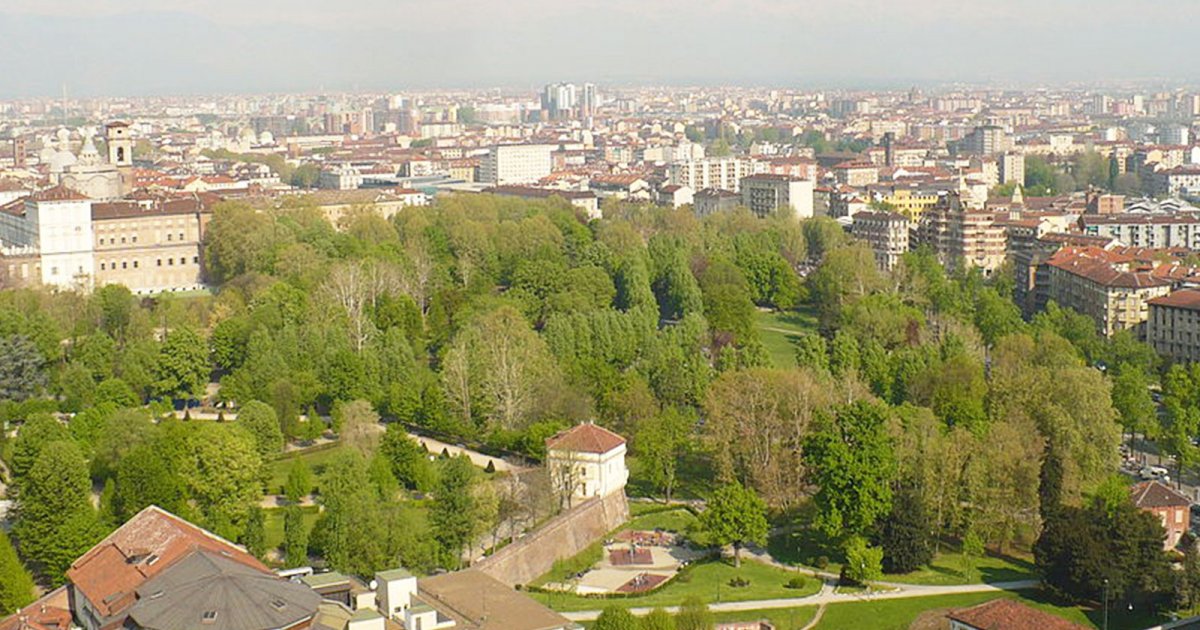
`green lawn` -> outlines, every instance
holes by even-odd
[[[265,509],[265,536],[267,548],[272,549],[282,546],[284,539],[284,508],[279,508]],[[310,531],[318,516],[318,508],[314,506],[301,507],[305,525]]]
[[[806,606],[787,609],[763,610],[757,610],[738,612],[714,613],[714,620],[719,623],[741,621],[767,621],[773,624],[776,630],[799,630],[807,625],[816,614],[816,606]],[[594,622],[582,622],[585,629],[593,626]]]
[[[730,562],[714,561],[696,565],[684,580],[676,579],[658,591],[645,596],[608,599],[583,597],[565,593],[530,593],[534,597],[551,608],[561,611],[600,610],[612,605],[627,607],[643,607],[679,605],[686,599],[694,596],[711,603],[809,596],[819,590],[820,582],[806,575],[804,588],[790,589],[784,585],[791,579],[801,574],[745,559],[741,567],[735,569]],[[749,580],[749,586],[737,588],[728,585],[733,578]]]
[[[1002,555],[989,552],[975,563],[976,571],[973,576],[966,573],[962,555],[955,543],[943,543],[930,566],[905,574],[886,574],[882,581],[900,583],[934,585],[949,585],[1004,582],[1037,578],[1036,569],[1028,554]],[[769,541],[768,549],[775,559],[790,564],[807,567],[817,567],[822,556],[829,561],[824,570],[833,573],[839,573],[843,559],[838,545],[810,527],[799,525],[794,531],[776,534]],[[801,508],[801,523],[805,518],[806,508]]]
[[[994,593],[973,593],[967,594],[833,604],[827,607],[820,623],[816,626],[817,630],[856,630],[866,627],[878,630],[906,630],[923,611],[967,607],[995,599],[998,595]],[[1006,593],[998,596],[1015,598],[1024,603],[1086,626],[1099,627],[1102,611],[1055,604],[1032,592],[1019,593]],[[1134,630],[1151,626],[1163,622],[1162,618],[1147,613],[1112,610],[1108,621],[1111,630]]]
[[[697,517],[689,511],[682,508],[663,511],[660,509],[644,513],[652,507],[660,507],[652,504],[636,504],[631,504],[631,511],[633,518],[621,529],[630,530],[648,530],[661,529],[667,531],[682,533],[687,533],[698,521]]]
[[[795,366],[795,340],[800,334],[817,331],[817,317],[807,306],[800,310],[783,312],[757,311],[755,315],[757,328],[761,339],[769,354],[775,367],[786,368]]]
[[[317,450],[301,451],[290,453],[268,464],[270,474],[268,492],[272,494],[282,493],[282,487],[286,480],[289,469],[295,459],[300,458],[305,460],[313,474],[314,486],[318,481],[319,477],[328,463],[341,452],[343,446],[339,445],[334,447]]]

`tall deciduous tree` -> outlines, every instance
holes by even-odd
[[[270,405],[256,400],[252,400],[242,405],[238,413],[237,423],[253,436],[259,454],[264,457],[280,452],[284,445],[284,438],[276,412]]]
[[[891,482],[895,473],[895,464],[891,443],[886,432],[887,412],[882,405],[865,402],[857,402],[840,408],[823,419],[819,431],[809,436],[805,444],[805,459],[811,470],[811,479],[819,488],[814,500],[818,510],[816,525],[829,536],[861,535],[869,530],[879,518],[890,511],[892,497]]]
[[[435,540],[439,543],[447,560],[456,565],[460,562],[461,555],[471,541],[471,537],[476,531],[477,502],[474,487],[477,482],[477,472],[467,457],[463,455],[446,460],[442,468],[435,491],[433,505],[429,516]]]
[[[172,397],[192,397],[201,395],[208,381],[210,370],[207,345],[195,332],[187,328],[179,328],[168,333],[165,341],[160,350],[157,365],[157,380],[155,388],[160,395]]]
[[[766,505],[754,492],[735,482],[722,487],[708,499],[705,511],[701,513],[701,523],[714,543],[721,546],[732,545],[734,550],[734,566],[740,566],[740,550],[748,544],[765,544],[769,527],[766,517]]]
[[[664,493],[666,501],[670,503],[675,485],[679,460],[688,445],[690,433],[694,422],[685,412],[672,407],[655,417],[643,421],[636,434],[634,441],[635,449],[642,462],[647,479]]]
[[[67,564],[86,548],[78,549],[78,538],[68,535],[73,533],[73,521],[82,515],[95,519],[89,496],[91,486],[85,461],[77,446],[71,441],[55,441],[44,446],[22,484],[17,504],[18,516],[13,531],[27,557],[40,565],[46,577],[55,584],[62,583],[65,567],[60,561],[68,555]]]
[[[308,550],[309,532],[303,518],[303,513],[300,507],[295,505],[291,505],[284,508],[284,552],[287,567],[296,567],[308,565]]]

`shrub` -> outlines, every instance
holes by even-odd
[[[730,587],[737,588],[741,588],[746,587],[750,585],[750,580],[740,577],[735,577],[730,579],[728,583]]]
[[[785,584],[785,588],[796,590],[802,589],[805,587],[807,580],[802,576],[796,576],[789,579],[787,583]]]
[[[829,558],[824,555],[817,557],[815,564],[816,568],[823,570],[827,569],[830,563]]]

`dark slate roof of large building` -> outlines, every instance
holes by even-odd
[[[209,627],[213,630],[266,630],[289,627],[316,615],[322,597],[310,588],[248,566],[217,553],[205,550],[194,552],[154,578],[143,584],[138,590],[139,601],[130,609],[130,617],[142,628],[149,630],[185,630]]]

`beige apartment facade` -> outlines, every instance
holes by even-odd
[[[1178,362],[1200,362],[1200,290],[1187,288],[1175,291],[1169,294],[1148,301],[1149,310],[1146,325],[1146,340],[1160,355],[1168,357]]]

